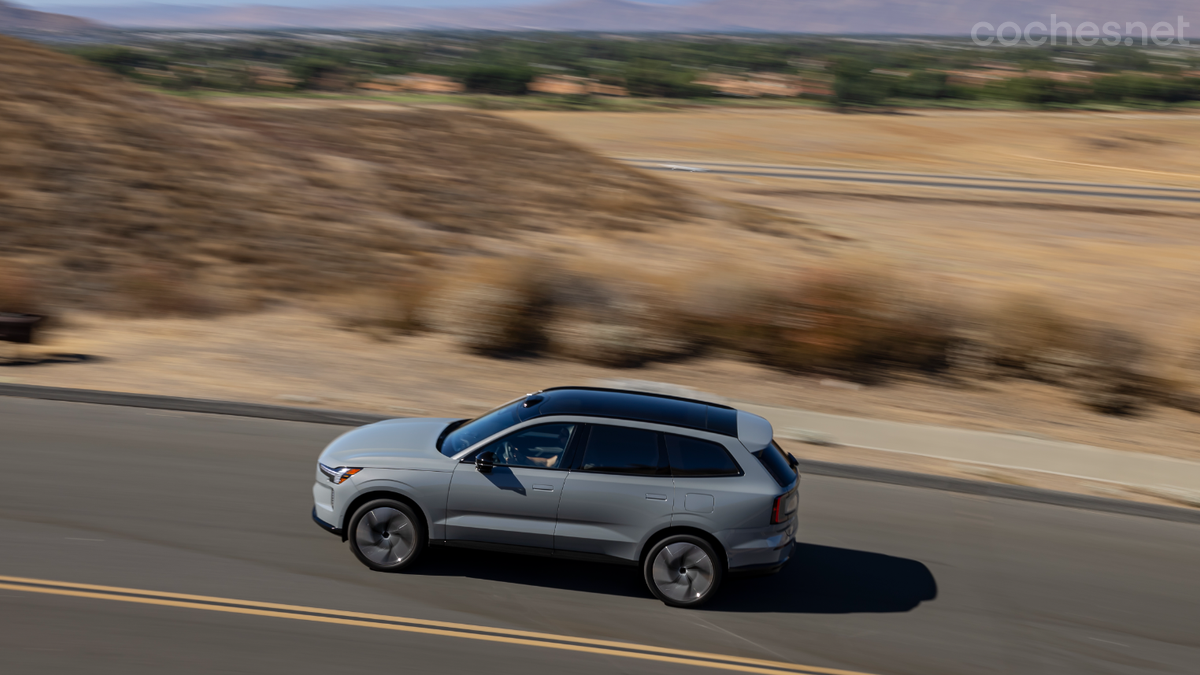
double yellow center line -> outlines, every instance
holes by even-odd
[[[768,675],[790,674],[819,675],[866,675],[858,672],[690,651],[670,649],[634,644],[448,622],[214,597],[6,576],[0,576],[0,589],[34,593],[85,598],[346,625],[580,652]]]

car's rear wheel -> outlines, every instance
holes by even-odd
[[[402,570],[412,564],[424,550],[426,543],[424,527],[420,518],[411,507],[397,500],[379,499],[366,503],[357,510],[351,520],[348,535],[351,549],[359,560],[368,567],[377,571],[393,572]]]
[[[723,577],[723,566],[712,546],[702,538],[691,535],[674,535],[657,542],[649,551],[643,562],[644,577],[651,592],[667,605],[678,607],[695,607],[711,599],[719,587]]]

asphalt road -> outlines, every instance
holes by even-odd
[[[858,183],[933,188],[1030,193],[1039,194],[1165,201],[1200,202],[1200,189],[1130,184],[1115,184],[978,176],[966,176],[821,167],[710,162],[670,162],[655,160],[625,159],[624,161],[644,170],[687,172],[683,169],[671,169],[671,165],[679,167],[692,167],[710,174]]]
[[[716,601],[702,610],[673,610],[650,597],[631,568],[463,551],[437,551],[407,575],[384,575],[365,570],[338,539],[319,530],[310,520],[311,466],[322,445],[344,430],[335,426],[0,397],[0,464],[5,470],[0,509],[0,673],[189,673],[472,672],[671,673],[720,671],[686,663],[691,657],[646,656],[578,645],[583,637],[728,656],[725,669],[764,673],[746,659],[766,659],[812,667],[878,674],[1071,673],[1196,673],[1200,657],[1200,526],[892,485],[810,476],[802,480],[802,548],[779,576],[730,581]],[[382,627],[334,611],[406,617],[407,623]],[[30,585],[30,579],[121,587],[120,591]],[[562,637],[520,641],[500,629],[535,631]],[[307,610],[257,609],[236,601],[300,605]],[[470,627],[433,630],[425,621],[456,622]],[[169,598],[163,592],[209,596],[205,599]]]

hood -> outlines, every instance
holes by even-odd
[[[355,429],[344,434],[335,440],[322,452],[319,461],[327,466],[338,467],[418,469],[453,471],[454,461],[440,453],[435,447],[438,436],[456,418],[420,418],[387,420]]]

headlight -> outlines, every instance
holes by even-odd
[[[359,468],[339,467],[335,468],[319,463],[319,469],[331,483],[338,484],[342,484],[351,476],[356,474],[363,469]]]

